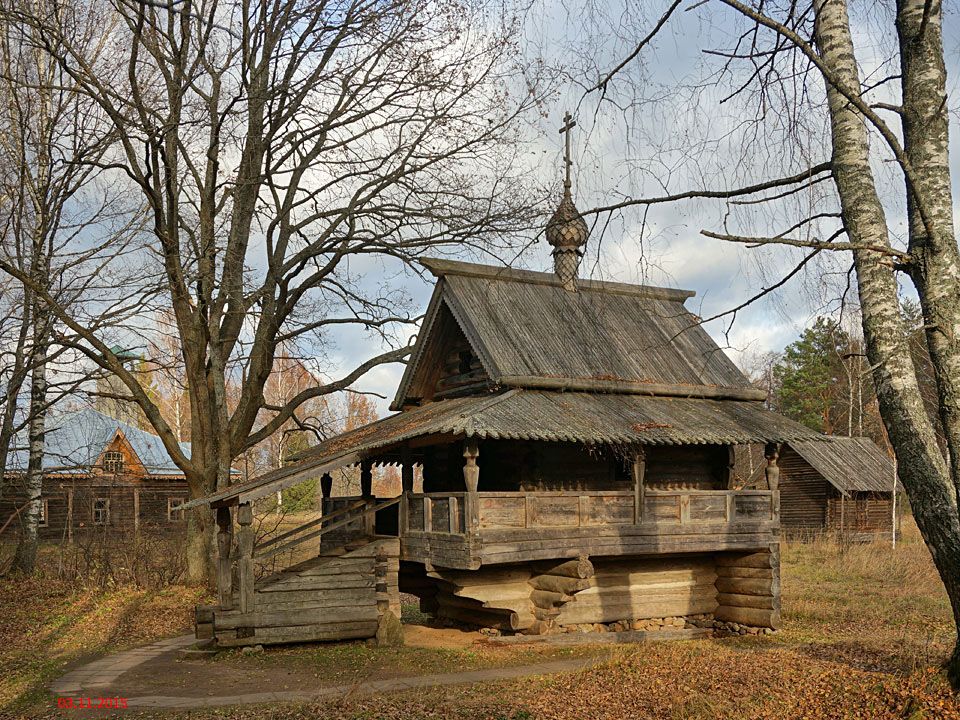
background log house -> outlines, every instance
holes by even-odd
[[[44,506],[39,531],[41,539],[70,540],[76,532],[127,532],[144,530],[184,532],[184,513],[176,509],[189,498],[189,489],[183,474],[166,452],[157,436],[92,409],[85,409],[58,417],[46,432],[41,498]],[[5,536],[19,531],[18,511],[27,500],[23,480],[28,458],[25,438],[18,438],[17,446],[9,457],[3,495],[0,499],[0,527],[6,526]],[[183,450],[189,457],[190,443],[181,443]]]
[[[771,629],[779,625],[779,455],[781,444],[822,440],[819,434],[763,408],[763,394],[753,388],[683,306],[691,292],[590,280],[571,283],[555,275],[448,261],[423,261],[438,279],[418,340],[392,406],[397,414],[324,441],[276,471],[187,504],[212,506],[223,524],[220,606],[198,610],[198,634],[226,645],[371,636],[396,605],[372,601],[372,568],[355,560],[382,548],[391,553],[387,591],[417,594],[424,611],[463,623],[511,632],[551,633],[568,626],[662,617],[707,616]],[[251,504],[299,481],[320,477],[324,516],[263,548],[228,542],[234,518],[248,513]],[[328,472],[344,466],[400,465],[403,491],[395,498],[374,498],[367,483],[360,497],[333,497]],[[736,491],[732,481],[734,446],[764,443],[766,460],[761,487]],[[297,542],[314,555],[277,576],[255,582],[246,564]],[[415,465],[422,471],[422,492],[413,492]],[[276,601],[278,584],[290,595]]]
[[[826,441],[809,442],[797,441],[786,444],[780,454],[781,481],[780,485],[781,525],[784,536],[799,539],[813,538],[825,533],[835,535],[851,542],[866,542],[891,539],[894,525],[894,465],[881,448],[868,437],[831,437]],[[762,469],[755,473],[752,484],[762,481]]]

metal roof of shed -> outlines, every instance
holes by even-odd
[[[67,474],[89,472],[103,452],[119,433],[123,435],[148,473],[152,475],[182,475],[182,471],[172,460],[158,436],[94,410],[88,408],[62,415],[51,421],[45,433],[45,443],[43,461],[43,471]],[[28,454],[25,432],[21,433],[16,440],[17,447],[9,454],[7,466],[9,471],[26,471]],[[190,458],[190,443],[179,444],[185,456]]]

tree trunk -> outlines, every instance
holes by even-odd
[[[42,504],[42,492],[47,383],[46,372],[45,322],[38,316],[34,331],[34,346],[37,359],[32,372],[32,381],[29,414],[29,458],[25,481],[25,490],[28,501],[22,520],[20,537],[15,553],[11,569],[27,574],[34,572],[39,541],[38,535]]]
[[[186,556],[187,570],[187,581],[194,585],[203,585],[211,583],[216,577],[218,553],[216,539],[217,527],[215,521],[215,512],[210,507],[202,506],[188,511]],[[201,497],[217,490],[227,487],[231,469],[229,460],[219,462],[215,477],[211,479],[188,477],[192,497]],[[203,452],[206,448],[197,447],[198,452]]]
[[[881,415],[898,460],[900,478],[908,493],[916,520],[948,593],[956,624],[960,627],[960,524],[957,517],[956,496],[945,460],[939,450],[930,420],[925,412],[912,359],[902,350],[908,334],[900,310],[897,284],[890,257],[878,251],[854,250],[867,356],[873,366]],[[877,192],[870,164],[868,140],[864,120],[837,88],[828,83],[827,88],[833,146],[834,177],[840,199],[844,223],[853,245],[889,246],[886,220]],[[844,89],[859,93],[860,83],[845,1],[838,0],[816,0],[815,40],[824,63]],[[947,671],[952,685],[958,686],[956,649]]]
[[[926,8],[928,0],[897,0],[897,29],[900,45],[902,77],[904,150],[911,166],[913,186],[906,191],[910,236],[909,249],[914,261],[911,276],[917,289],[922,309],[927,344],[933,366],[939,400],[939,409],[947,443],[954,487],[960,498],[960,255],[954,230],[949,154],[948,122],[946,98],[946,75],[941,23],[941,3],[935,0]]]
[[[214,542],[216,527],[212,519],[212,512],[209,507],[201,506],[188,511],[186,557],[187,583],[194,585],[205,585],[216,577],[214,560],[216,546]]]

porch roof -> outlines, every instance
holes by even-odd
[[[204,504],[219,506],[251,501],[325,472],[376,456],[377,452],[418,437],[437,435],[483,439],[504,439],[615,445],[743,444],[759,442],[784,442],[820,439],[819,434],[795,422],[766,410],[759,402],[690,398],[514,389],[500,394],[466,397],[435,402],[394,415],[334,437],[293,458],[294,464],[186,504],[184,508]]]

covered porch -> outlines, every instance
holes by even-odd
[[[328,440],[280,470],[192,503],[207,503],[218,513],[222,600],[252,593],[253,562],[299,548],[306,556],[328,553],[370,537],[398,537],[400,559],[432,568],[476,570],[484,566],[588,556],[641,556],[767,549],[778,535],[777,443],[817,434],[765,410],[756,402],[656,396],[570,393],[515,389],[496,395],[450,399],[414,408]],[[322,491],[322,516],[253,547],[251,503],[302,481],[319,477]],[[767,464],[764,487],[737,488],[731,475],[733,445],[766,442]],[[377,498],[372,492],[373,467],[390,464],[401,467],[402,491],[397,497]],[[331,472],[350,465],[360,466],[360,495],[333,497]],[[239,525],[238,542],[233,542],[235,521]]]

